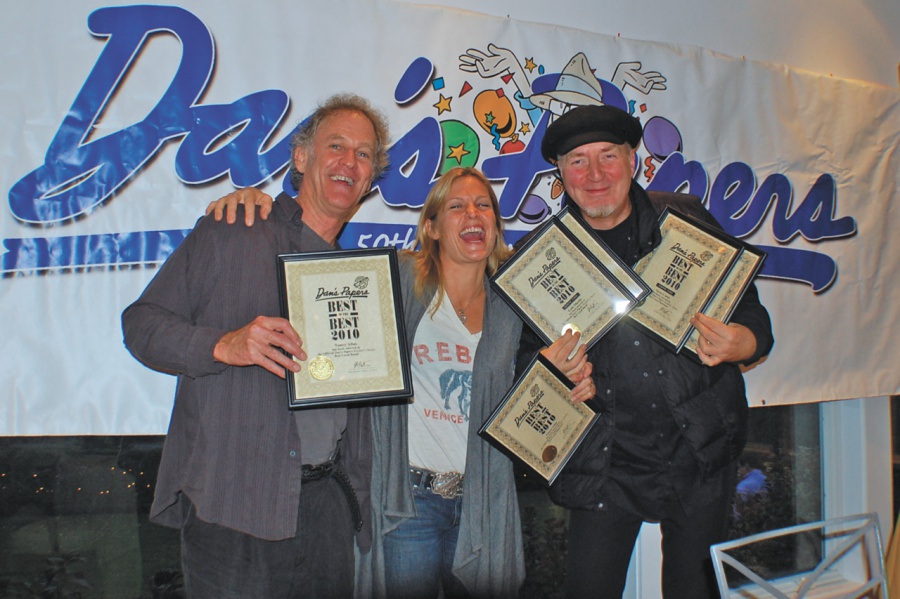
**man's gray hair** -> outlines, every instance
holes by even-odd
[[[374,151],[372,176],[373,181],[383,174],[389,163],[387,149],[389,142],[389,130],[386,118],[383,113],[372,106],[369,101],[355,94],[336,94],[325,100],[301,125],[291,140],[291,157],[296,147],[303,147],[312,156],[314,139],[321,124],[326,118],[341,110],[354,111],[362,114],[372,123],[375,133],[376,142]],[[304,174],[299,172],[294,164],[292,159],[290,171],[292,185],[298,191]]]

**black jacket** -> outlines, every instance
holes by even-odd
[[[601,416],[550,489],[551,498],[558,504],[571,509],[599,509],[604,499],[603,491],[616,423],[615,396],[627,395],[628,383],[649,370],[666,374],[660,378],[665,401],[704,478],[716,474],[739,458],[746,442],[748,410],[743,377],[737,364],[725,364],[709,367],[697,363],[685,356],[676,354],[656,343],[645,343],[642,363],[631,364],[627,372],[619,373],[620,388],[609,393],[613,345],[609,335],[595,344],[589,352],[589,359],[594,365],[593,375],[598,391],[593,401]],[[633,255],[621,256],[630,266],[658,246],[662,239],[657,218],[666,206],[721,228],[695,195],[661,192],[647,192],[633,182],[630,197],[637,224],[637,244],[632,244]],[[755,286],[750,286],[730,321],[745,325],[755,334],[758,352],[747,363],[753,363],[769,352],[774,342],[768,312],[760,303]],[[518,362],[521,368],[543,344],[531,331],[523,331]],[[626,321],[616,327],[631,326]]]

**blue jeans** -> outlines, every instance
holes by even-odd
[[[407,520],[386,535],[384,541],[386,596],[393,598],[437,598],[442,587],[445,597],[465,597],[466,593],[461,583],[453,576],[451,571],[457,542],[462,504],[462,497],[446,499],[427,490],[413,489],[417,517]]]

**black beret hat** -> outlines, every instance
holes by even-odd
[[[599,142],[608,142],[618,144],[628,143],[632,148],[637,147],[642,136],[642,128],[639,120],[620,109],[609,105],[587,105],[573,108],[558,118],[547,127],[541,145],[541,151],[545,160],[554,164],[559,157],[584,144]]]

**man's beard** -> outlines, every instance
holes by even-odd
[[[588,217],[592,219],[602,219],[607,218],[616,212],[619,207],[614,205],[605,205],[607,206],[602,206],[583,209],[583,213]]]

